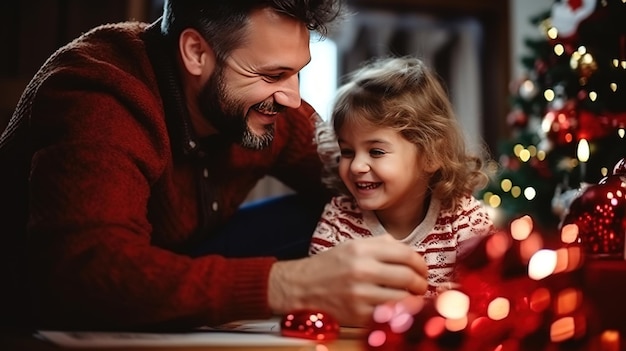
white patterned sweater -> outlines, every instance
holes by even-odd
[[[429,286],[426,296],[435,296],[439,290],[448,286],[455,280],[454,271],[457,259],[472,249],[477,240],[467,240],[492,234],[494,230],[493,223],[489,218],[486,210],[478,200],[471,196],[467,196],[461,200],[454,210],[448,211],[440,211],[440,203],[436,198],[431,200],[427,213],[423,221],[406,237],[400,241],[414,247],[417,252],[423,255],[428,268],[428,278]],[[346,196],[336,196],[325,207],[312,238],[309,254],[313,255],[329,249],[347,240],[376,236],[387,233],[373,211],[364,211],[359,208],[353,198]]]

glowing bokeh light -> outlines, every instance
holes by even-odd
[[[511,190],[511,195],[515,198],[519,197],[521,195],[522,191],[520,187],[518,186],[514,186]]]
[[[512,186],[512,181],[509,179],[503,179],[500,184],[501,188],[504,192],[507,192],[511,190]]]
[[[580,290],[572,288],[566,288],[557,295],[555,299],[555,313],[558,315],[566,315],[570,314],[576,310],[580,305],[582,301],[582,294]]]
[[[386,343],[386,334],[384,331],[378,330],[374,330],[369,333],[367,340],[367,342],[370,346],[375,347],[379,347]]]
[[[447,290],[440,294],[436,300],[435,307],[438,313],[444,317],[450,319],[458,319],[466,317],[469,310],[470,302],[469,296],[457,290]]]
[[[561,240],[563,243],[570,244],[575,242],[578,237],[579,233],[579,229],[577,225],[575,224],[567,224],[562,227],[561,232]]]
[[[492,260],[496,260],[502,257],[506,252],[509,248],[511,244],[510,236],[503,233],[495,233],[490,237],[486,243],[486,253],[488,257]]]
[[[389,323],[390,329],[395,333],[399,334],[403,333],[409,329],[412,325],[414,321],[414,317],[410,314],[405,312],[406,313],[401,313],[393,317]]]
[[[439,316],[436,316],[431,318],[425,323],[424,328],[424,332],[426,336],[432,339],[436,338],[444,332],[446,328],[445,325],[445,319]]]
[[[392,306],[386,305],[380,305],[375,307],[372,317],[375,322],[380,323],[386,323],[391,320],[394,314],[394,310]]]
[[[468,320],[467,315],[466,317],[458,319],[446,319],[445,324],[445,328],[449,331],[453,332],[457,332],[462,330],[466,328],[468,325]]]
[[[554,51],[557,56],[561,56],[564,52],[565,50],[562,44],[558,44],[554,46]]]
[[[577,148],[577,157],[580,162],[587,162],[589,159],[590,150],[589,149],[589,145],[587,140],[583,138],[579,142]]]
[[[531,293],[529,300],[529,306],[531,310],[538,313],[544,311],[550,306],[551,302],[551,295],[549,290],[545,288],[541,287]]]
[[[524,195],[527,200],[532,200],[535,198],[536,194],[536,190],[532,187],[528,187],[524,189]]]
[[[526,215],[512,221],[510,226],[511,236],[515,239],[520,241],[525,239],[529,236],[533,229],[533,222],[531,216]]]
[[[519,156],[519,157],[522,162],[526,162],[531,159],[530,158],[531,156],[529,150],[525,149],[524,149],[520,151]]]
[[[575,322],[573,317],[564,317],[553,322],[550,327],[550,340],[554,342],[561,342],[567,340],[571,338],[575,335]]]
[[[521,242],[519,248],[520,258],[523,263],[528,263],[531,257],[538,251],[543,247],[543,239],[541,235],[537,233],[531,233],[527,239]]]
[[[509,315],[510,311],[510,302],[507,298],[501,297],[497,297],[491,301],[488,305],[487,310],[487,316],[493,320],[501,320],[505,318]]]
[[[531,258],[528,265],[528,275],[531,279],[536,280],[540,280],[548,276],[553,273],[556,266],[556,255],[555,251],[547,249],[543,249],[536,252]]]

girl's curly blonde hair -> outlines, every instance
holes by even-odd
[[[331,188],[343,194],[349,194],[338,176],[337,168],[339,157],[339,151],[335,133],[345,126],[354,125],[369,125],[394,129],[406,139],[416,145],[424,162],[435,163],[440,167],[430,178],[429,187],[433,195],[441,201],[443,209],[452,209],[460,198],[470,194],[487,184],[488,178],[483,169],[487,154],[484,147],[479,154],[471,154],[467,149],[462,131],[457,121],[447,93],[438,76],[414,56],[378,58],[365,63],[361,68],[348,75],[348,81],[338,89],[330,123],[318,123],[317,137],[318,151],[325,165],[324,182]]]

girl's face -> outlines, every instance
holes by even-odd
[[[422,169],[417,146],[407,140],[397,132],[389,128],[376,127],[368,124],[349,123],[344,125],[337,134],[341,153],[339,164],[339,174],[342,180],[361,208],[365,210],[385,211],[406,210],[413,208],[422,208],[422,204],[416,204],[423,198],[427,190],[429,177],[427,171]]]

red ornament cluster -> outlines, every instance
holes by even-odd
[[[294,337],[322,341],[330,341],[336,339],[339,335],[340,328],[338,323],[335,318],[325,313],[311,310],[300,310],[284,315],[281,320],[281,335],[289,337]]]
[[[599,183],[586,187],[579,196],[572,201],[568,212],[565,216],[561,225],[563,227],[567,225],[576,225],[578,232],[578,241],[590,257],[624,259],[626,232],[626,159],[621,159],[615,166],[611,175],[605,176]]]

